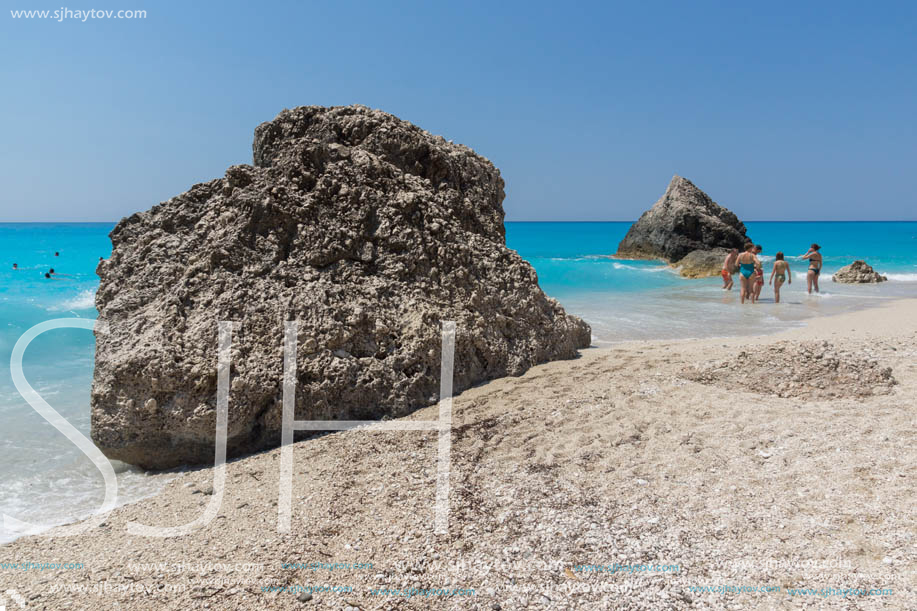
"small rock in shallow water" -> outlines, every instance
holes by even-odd
[[[832,282],[854,284],[869,283],[877,283],[887,281],[887,277],[876,272],[872,267],[862,260],[856,260],[851,264],[841,268],[832,277]]]

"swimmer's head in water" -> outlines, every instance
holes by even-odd
[[[778,251],[775,255],[776,260],[784,260],[784,254],[782,251]]]
[[[810,247],[811,250],[816,251],[820,250],[820,246],[816,243],[813,243]]]
[[[49,270],[49,274],[54,274],[55,272],[54,268],[52,268]]]
[[[59,256],[59,252],[55,252],[55,255],[56,257]]]
[[[51,277],[50,273],[45,273],[45,278],[51,278]]]
[[[12,265],[13,269],[18,269],[18,265],[17,263],[13,263]]]

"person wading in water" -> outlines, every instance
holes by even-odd
[[[755,245],[749,242],[745,247],[745,251],[736,258],[739,264],[740,280],[741,285],[740,302],[744,305],[746,298],[751,300],[753,297],[755,278],[755,269],[760,263],[754,252]]]
[[[817,243],[813,243],[810,247],[809,251],[800,258],[809,260],[809,267],[807,273],[807,285],[808,293],[811,294],[813,290],[819,294],[819,287],[818,282],[823,262],[823,258],[820,252],[820,247]]]

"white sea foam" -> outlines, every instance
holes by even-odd
[[[614,262],[613,265],[614,269],[624,270],[623,269],[635,271],[648,272],[654,273],[673,270],[668,266],[654,266],[650,267],[646,266],[635,266]]]
[[[81,310],[87,310],[95,307],[95,291],[86,289],[74,296],[49,306],[45,309],[50,312]]]
[[[833,274],[832,272],[827,271],[823,268],[819,276],[820,281],[823,282],[827,279],[827,281],[830,281]],[[807,277],[808,269],[804,271],[797,271],[793,273],[793,278],[799,280],[805,281]]]
[[[890,281],[907,282],[917,282],[917,273],[883,273]]]
[[[15,479],[10,478],[0,483],[0,511],[18,518],[44,526],[42,530],[89,517],[101,503],[103,488],[98,471],[87,459],[76,459],[71,461],[64,460],[51,471],[18,472]],[[118,507],[153,495],[175,476],[170,473],[151,478],[140,469],[112,460],[118,479]],[[0,524],[0,545],[16,539],[19,533],[5,530]],[[55,470],[60,474],[52,475]]]

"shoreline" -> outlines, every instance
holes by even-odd
[[[615,342],[604,342],[603,346],[591,346],[585,350],[599,350],[612,349],[621,345],[653,343],[676,343],[709,342],[745,339],[763,340],[778,338],[785,335],[790,339],[799,334],[806,335],[803,331],[814,324],[818,330],[833,332],[834,325],[819,325],[817,321],[825,321],[858,315],[862,313],[884,308],[903,307],[907,305],[912,305],[917,316],[917,297],[892,296],[873,299],[882,303],[864,303],[851,310],[817,315],[800,320],[800,324],[783,328],[777,328],[772,332],[743,335],[703,336],[683,338],[669,338],[633,339],[622,340]],[[767,306],[775,304],[765,302]],[[747,307],[758,307],[757,304]]]
[[[722,281],[710,282],[711,278],[679,278],[687,282],[684,296],[665,300],[671,289],[655,287],[642,293],[648,307],[660,309],[660,317],[680,306],[683,311],[671,320],[669,336],[634,337],[622,339],[602,339],[620,333],[616,328],[631,320],[631,310],[624,309],[605,319],[595,313],[583,311],[589,304],[588,300],[579,300],[580,309],[572,308],[573,313],[588,320],[593,327],[593,346],[609,348],[623,342],[638,341],[701,341],[720,338],[753,337],[765,337],[781,333],[786,329],[802,328],[814,321],[854,312],[874,310],[899,301],[917,298],[909,283],[895,282],[893,288],[901,293],[876,295],[831,291],[833,282],[824,287],[820,294],[807,294],[803,281],[800,292],[796,292],[795,283],[791,292],[782,294],[783,299],[778,305],[766,286],[759,303],[739,305],[738,286],[731,291],[722,290],[718,284]],[[698,317],[691,326],[692,330],[703,328],[716,328],[716,334],[679,336],[684,332],[687,308],[691,308]],[[634,320],[640,320],[640,301],[633,301],[628,307],[637,308]],[[563,303],[576,303],[578,298],[567,295]],[[876,285],[865,285],[865,289],[875,289]],[[839,285],[846,287],[862,288],[856,285]],[[643,328],[640,323],[630,330]],[[679,275],[669,267],[669,272]]]
[[[104,526],[74,538],[23,537],[0,547],[7,562],[83,562],[86,569],[64,572],[0,571],[0,590],[15,588],[36,608],[56,609],[66,602],[110,608],[116,603],[139,609],[229,608],[244,609],[334,608],[430,608],[430,599],[371,595],[376,588],[474,588],[474,599],[458,594],[437,599],[436,608],[522,609],[531,604],[555,608],[721,608],[738,603],[765,608],[788,608],[806,602],[847,609],[845,597],[800,598],[786,593],[791,588],[882,586],[895,590],[894,597],[858,597],[860,609],[896,605],[914,595],[913,517],[907,516],[916,494],[917,436],[913,398],[917,387],[917,298],[885,303],[881,317],[874,308],[816,318],[805,326],[763,336],[680,340],[634,340],[611,347],[585,349],[577,359],[538,365],[520,377],[496,379],[455,396],[449,534],[435,537],[430,530],[436,468],[436,436],[427,432],[341,432],[294,443],[293,533],[277,533],[279,448],[228,462],[225,495],[219,514],[209,525],[186,537],[155,539],[128,535],[126,521],[165,526],[182,524],[199,516],[210,497],[212,466],[179,473],[157,495],[114,509]],[[828,340],[842,353],[865,354],[891,366],[898,383],[885,395],[820,399],[781,398],[747,389],[688,382],[683,373],[699,362],[734,357],[738,353]],[[564,569],[613,563],[680,566],[679,573],[569,575]],[[774,584],[783,593],[724,596],[690,589],[710,585]],[[852,565],[808,574],[791,566],[776,570],[762,565],[767,559],[790,562],[793,558],[822,563],[837,557]],[[284,563],[369,563],[372,570],[283,569]],[[289,588],[324,585],[351,587],[351,592],[314,590],[309,595]],[[419,409],[403,420],[435,420],[436,407]],[[202,565],[188,572],[151,569],[183,562]],[[239,569],[246,564],[261,566],[258,571]]]

